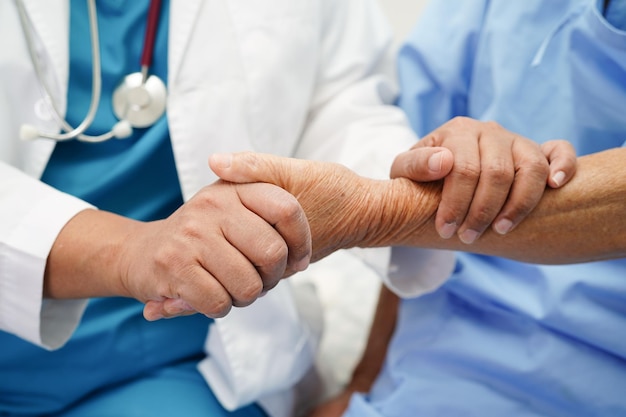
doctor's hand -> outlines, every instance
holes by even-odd
[[[127,287],[137,285],[131,278],[151,275],[167,277],[167,286],[176,281],[177,289],[161,291],[148,299],[143,314],[148,320],[184,315],[196,310],[210,317],[222,317],[229,311],[231,306],[242,307],[250,304],[262,294],[275,286],[281,278],[307,268],[311,253],[310,234],[305,215],[295,198],[279,188],[266,184],[235,185],[219,182],[203,189],[169,218],[163,222],[163,227],[157,227],[140,242],[138,250],[155,242],[155,258],[146,265],[138,264],[136,273],[129,270]],[[146,283],[138,282],[140,287]]]
[[[281,278],[307,267],[311,254],[310,230],[304,212],[295,198],[284,190],[268,184],[249,184],[237,185],[219,181],[204,188],[166,219],[152,222],[139,222],[97,210],[85,210],[70,221],[55,243],[48,265],[45,294],[54,298],[83,297],[117,295],[133,297],[145,303],[144,316],[149,320],[198,312],[213,318],[222,317],[234,306],[246,306],[276,285]],[[54,278],[77,276],[73,283]],[[84,277],[90,277],[93,282],[87,283]]]
[[[542,146],[528,139],[507,130],[493,122],[483,122],[463,117],[457,117],[427,135],[408,151],[398,155],[391,169],[391,178],[404,177],[420,182],[441,179],[445,175],[433,176],[433,170],[438,169],[443,174],[449,171],[450,155],[443,152],[432,157],[432,150],[443,147],[449,149],[453,155],[453,166],[450,173],[445,176],[441,202],[437,211],[435,225],[440,236],[446,240],[456,233],[461,241],[468,244],[473,243],[491,225],[496,233],[505,234],[514,229],[537,205],[546,188],[546,184],[553,188],[561,187],[571,179],[576,170],[576,156],[574,148],[566,141],[560,140],[547,142]]]

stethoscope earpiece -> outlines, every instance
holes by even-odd
[[[20,139],[26,141],[37,139],[40,135],[39,131],[35,126],[27,124],[23,124],[20,128]]]

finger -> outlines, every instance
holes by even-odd
[[[262,293],[265,285],[258,268],[254,264],[254,253],[257,249],[262,252],[268,249],[265,244],[267,235],[272,233],[277,234],[271,226],[264,224],[264,230],[256,235],[248,231],[259,230],[248,221],[239,216],[232,216],[241,221],[241,226],[239,231],[232,229],[237,220],[223,225],[224,233],[224,239],[215,241],[210,247],[204,247],[201,251],[200,264],[208,276],[204,279],[214,279],[228,295],[233,306],[242,307],[252,304]],[[270,272],[271,278],[267,285],[272,286],[283,276],[286,259],[286,249],[284,253],[280,272]],[[196,309],[196,302],[200,302],[185,296],[180,296]],[[241,245],[244,239],[249,246]],[[242,235],[240,230],[247,229]],[[259,224],[263,223],[257,218]]]
[[[164,318],[169,318],[185,316],[195,314],[197,313],[187,302],[181,299],[175,299],[167,298],[161,301],[151,300],[146,303],[143,310],[144,318],[149,321],[153,321]]]
[[[275,227],[284,239],[289,249],[286,272],[287,276],[295,271],[305,270],[309,263],[312,253],[311,237],[305,214],[298,202],[294,197],[275,189],[269,192],[275,194],[270,198],[248,198],[242,196],[244,204]],[[265,182],[276,185],[282,188],[288,188],[286,171],[295,176],[299,171],[297,161],[287,158],[282,158],[267,154],[262,154],[246,152],[231,154],[215,154],[210,157],[209,163],[214,172],[225,180],[238,183],[257,182]]]
[[[286,188],[284,181],[286,177],[281,177],[280,172],[289,170],[284,166],[290,164],[290,159],[278,157],[274,155],[249,152],[238,152],[240,153],[220,154],[214,154],[209,157],[209,165],[216,175],[227,181],[237,183],[264,182],[277,185],[282,188]]]
[[[576,153],[575,149],[572,144],[564,140],[554,140],[544,143],[541,148],[548,161],[550,168],[550,173],[548,179],[548,185],[553,188],[559,188],[568,182],[572,178],[576,171],[577,164]]]
[[[228,256],[228,263],[217,259],[207,262],[207,267],[232,294],[237,305],[248,304],[258,297],[256,290],[262,291],[267,288],[274,286],[285,274],[289,252],[288,245],[270,221],[274,219],[264,219],[252,211],[248,211],[247,206],[224,219],[221,228],[224,237],[229,244],[228,248],[219,246],[223,256]],[[270,184],[243,184],[238,192],[245,207],[247,197],[251,200],[259,199],[252,204],[260,205],[268,196],[247,192],[243,187],[249,190],[254,190],[260,187],[270,187]],[[243,287],[230,283],[231,275],[240,276],[238,281]],[[250,292],[245,291],[245,286],[256,286],[254,291],[251,287]],[[256,274],[260,280],[260,288],[255,282]],[[212,253],[204,256],[213,257]],[[242,256],[236,256],[238,251]]]
[[[144,305],[143,314],[144,318],[148,321],[155,321],[164,318],[163,305],[163,301],[158,301],[150,300]]]
[[[185,301],[192,309],[211,318],[215,318],[224,317],[231,309],[233,305],[233,299],[230,292],[225,289],[218,279],[208,272],[205,265],[198,264],[190,266],[175,279],[170,280],[178,283],[177,287],[173,290],[170,298],[181,299]],[[228,262],[230,257],[224,256],[224,262]]]
[[[480,237],[494,220],[505,204],[514,179],[514,162],[511,154],[513,141],[501,135],[511,135],[499,129],[487,129],[482,132],[479,144],[481,171],[476,189],[466,216],[458,231],[460,240],[466,244],[470,244]]]
[[[536,206],[544,193],[549,170],[548,164],[546,159],[535,147],[535,145],[529,142],[516,142],[514,145],[514,154],[523,155],[516,163],[516,171],[515,180],[506,203],[498,216],[494,221],[493,228],[498,234],[505,234],[514,229]]]
[[[436,228],[441,238],[448,239],[454,235],[463,222],[467,214],[479,180],[481,170],[479,149],[474,138],[475,133],[467,132],[456,132],[457,137],[450,140],[454,143],[454,162],[452,170],[449,175],[445,178],[442,193],[441,201],[438,208],[435,221]]]
[[[405,177],[420,182],[428,182],[443,179],[451,171],[454,161],[454,157],[451,151],[446,148],[438,147],[415,147],[410,150],[399,154],[395,159],[392,165],[390,175],[391,178]]]
[[[237,187],[239,197],[244,206],[256,214],[262,220],[275,228],[274,234],[267,233],[264,238],[271,241],[266,244],[263,253],[253,253],[254,264],[258,267],[265,284],[265,289],[275,286],[280,278],[298,271],[302,271],[308,267],[312,254],[312,248],[311,233],[306,215],[296,198],[285,190],[269,184],[244,184]],[[253,240],[261,235],[260,229],[255,236],[250,236]]]

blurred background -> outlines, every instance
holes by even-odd
[[[429,0],[378,0],[386,15],[394,28],[397,42],[405,38],[414,24],[421,10]]]

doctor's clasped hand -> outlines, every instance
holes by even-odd
[[[112,295],[133,297],[141,301],[164,301],[158,310],[145,306],[144,316],[150,320],[190,313],[196,311],[213,318],[225,316],[232,306],[247,306],[262,293],[274,287],[282,277],[306,268],[311,254],[309,227],[305,215],[295,198],[280,188],[267,184],[236,185],[218,182],[203,189],[166,219],[152,222],[139,222],[101,211],[83,210],[67,224],[53,246],[46,271],[44,294],[52,298],[81,298]]]

